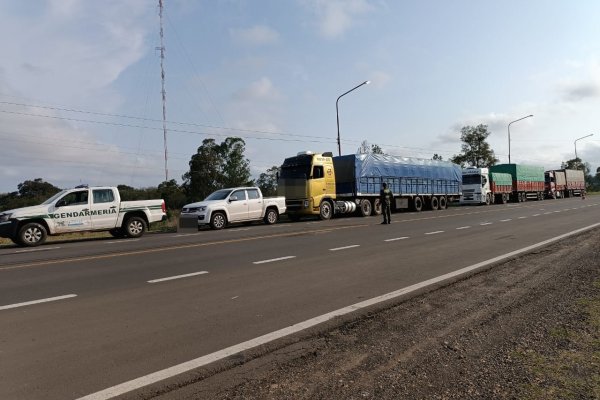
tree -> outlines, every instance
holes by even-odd
[[[226,187],[233,187],[251,184],[250,175],[249,160],[245,158],[244,154],[245,148],[245,144],[244,140],[240,138],[228,137],[218,148],[219,153],[223,161],[221,174],[222,178],[221,184]]]
[[[218,189],[225,187],[241,186],[251,184],[249,162],[244,156],[245,142],[240,138],[229,137],[219,145],[211,138],[203,140],[202,144],[189,162],[190,170],[181,177],[184,181],[183,186],[190,200],[204,199],[209,194]]]
[[[384,154],[384,153],[380,146],[376,144],[369,144],[368,141],[364,140],[361,144],[357,150],[357,154]]]
[[[486,141],[487,137],[492,133],[488,131],[487,125],[481,124],[475,127],[471,126],[466,126],[461,129],[462,153],[454,156],[449,160],[462,166],[471,165],[475,167],[487,167],[495,165],[499,161],[495,156],[489,145]]]
[[[182,187],[178,185],[175,179],[172,179],[168,181],[164,181],[158,185],[158,190],[160,198],[164,199],[167,209],[181,209],[187,202],[187,198],[184,191]]]
[[[261,190],[264,196],[272,196],[276,195],[277,191],[277,179],[280,169],[278,166],[273,166],[264,173],[261,173],[257,181],[257,185]]]
[[[432,158],[432,160],[441,161],[443,161],[443,157],[439,155],[436,153],[435,153]]]
[[[18,192],[20,197],[30,199],[41,200],[43,201],[52,196],[60,191],[59,188],[45,181],[41,178],[37,178],[33,180],[27,180],[19,184],[18,185]]]

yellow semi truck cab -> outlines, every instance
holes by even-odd
[[[321,153],[314,153],[307,151],[285,159],[281,169],[278,181],[278,196],[285,196],[288,216],[292,219],[298,219],[303,215],[319,215],[321,219],[328,219],[332,217],[336,198],[336,189],[335,172],[333,164],[333,156],[331,152]]]

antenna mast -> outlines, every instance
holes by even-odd
[[[159,46],[161,60],[160,64],[161,68],[162,100],[163,131],[164,143],[164,154],[165,176],[165,181],[168,181],[168,162],[167,139],[166,114],[166,101],[165,80],[164,61],[165,55],[165,51],[163,29],[163,0],[159,0],[159,8],[160,30],[160,48]]]

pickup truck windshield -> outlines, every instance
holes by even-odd
[[[63,195],[67,192],[67,190],[63,190],[48,199],[41,204],[43,205],[47,205],[52,203],[57,199]]]
[[[223,200],[231,193],[231,189],[222,189],[224,190],[219,190],[214,192],[207,197],[206,197],[205,201],[216,200]]]

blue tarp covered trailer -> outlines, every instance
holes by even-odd
[[[374,154],[355,154],[333,157],[336,179],[336,194],[341,197],[378,196],[383,182],[387,183],[394,196],[432,195],[460,196],[462,189],[462,170],[460,166],[449,162],[424,159]]]

